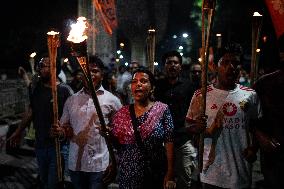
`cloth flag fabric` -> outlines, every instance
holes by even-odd
[[[277,38],[282,34],[284,33],[284,0],[265,0],[265,2],[267,6],[270,13],[271,17],[274,27],[277,37]]]
[[[99,18],[106,32],[111,35],[113,32],[113,31],[117,26],[117,20],[116,13],[115,4],[114,0],[93,0],[93,5],[94,3],[95,8],[98,13]]]

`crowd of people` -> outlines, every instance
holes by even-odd
[[[198,188],[209,189],[228,188],[239,189],[252,188],[252,166],[260,149],[262,171],[265,183],[262,188],[283,188],[284,184],[281,176],[284,164],[284,151],[282,146],[284,142],[284,132],[281,124],[284,106],[283,97],[284,76],[283,72],[284,62],[284,34],[279,39],[279,62],[281,66],[279,70],[263,76],[253,84],[249,83],[246,72],[242,67],[239,49],[232,45],[227,45],[219,54],[219,59],[214,62],[214,81],[208,81],[204,115],[201,104],[204,98],[201,88],[201,66],[198,62],[190,64],[189,77],[183,77],[182,70],[183,60],[179,52],[175,51],[166,52],[161,59],[164,66],[164,77],[158,78],[135,60],[129,67],[120,66],[114,74],[109,77],[104,77],[105,71],[105,65],[98,56],[89,56],[89,64],[92,80],[104,119],[107,125],[107,130],[102,130],[98,113],[93,101],[88,82],[80,70],[73,73],[73,80],[65,85],[59,78],[57,84],[59,117],[58,124],[53,124],[49,60],[47,56],[43,57],[38,65],[36,81],[29,81],[25,72],[20,70],[29,89],[30,99],[30,105],[20,126],[8,140],[13,145],[18,143],[21,134],[32,120],[35,131],[35,151],[39,169],[40,187],[52,189],[59,188],[57,170],[56,153],[54,139],[59,138],[61,142],[64,174],[68,174],[75,189],[101,189],[106,188],[113,175],[118,175],[119,188],[126,189],[169,189],[173,188],[182,189],[194,189]],[[117,167],[113,167],[106,142],[106,135],[110,138],[117,160]],[[204,136],[204,154],[198,154],[198,137],[202,132]],[[200,155],[203,160],[202,170],[198,169]]]

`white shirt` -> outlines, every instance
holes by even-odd
[[[242,156],[243,150],[248,147],[250,139],[248,133],[248,129],[250,121],[261,116],[261,110],[258,98],[255,92],[251,89],[243,86],[237,85],[235,89],[230,91],[226,91],[215,88],[212,84],[207,88],[206,111],[206,116],[208,114],[207,127],[211,127],[214,123],[216,115],[221,113],[219,124],[222,124],[222,129],[220,134],[216,134],[214,138],[205,138],[204,143],[203,166],[203,171],[201,175],[201,181],[208,184],[225,188],[249,188],[251,184],[251,165]],[[188,109],[187,119],[195,120],[201,111],[200,107],[201,91],[197,90],[192,99],[189,110]],[[215,155],[210,157],[210,152]],[[213,160],[211,164],[209,160]]]
[[[107,167],[109,163],[109,155],[106,143],[104,137],[99,134],[99,130],[100,124],[98,116],[92,99],[90,95],[84,92],[84,89],[83,89],[68,98],[64,106],[63,114],[59,123],[64,124],[69,123],[73,129],[74,135],[70,141],[69,154],[68,166],[70,170],[74,171],[95,172],[99,172],[104,171]],[[106,124],[108,124],[111,118],[117,110],[122,107],[120,100],[115,96],[111,93],[107,91],[101,86],[96,92],[104,118]],[[84,142],[79,142],[79,135],[86,139]]]

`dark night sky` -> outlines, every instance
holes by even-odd
[[[1,13],[1,17],[4,21],[4,26],[6,29],[4,35],[1,35],[1,55],[2,59],[0,68],[8,68],[6,69],[17,67],[21,65],[27,68],[28,64],[27,62],[29,54],[35,51],[47,51],[46,33],[52,29],[59,31],[64,35],[66,35],[69,18],[73,20],[77,17],[77,0],[41,0],[37,1],[33,0],[28,1],[14,1],[4,2],[7,4]]]
[[[21,65],[28,68],[28,57],[31,52],[36,51],[47,51],[46,40],[46,32],[53,28],[59,30],[65,40],[68,30],[68,26],[70,19],[74,20],[77,16],[77,8],[78,0],[32,0],[28,1],[11,1],[5,2],[6,5],[1,13],[3,27],[7,28],[1,36],[1,55],[2,59],[0,69],[13,69]],[[216,13],[213,33],[222,32],[224,35],[224,41],[235,40],[241,43],[249,53],[250,50],[251,38],[251,16],[254,11],[260,11],[264,16],[263,33],[269,36],[272,41],[275,37],[269,16],[264,4],[264,0],[217,0],[221,8]],[[187,31],[191,32],[195,41],[193,41],[193,47],[197,49],[201,42],[199,29],[190,18],[189,14],[192,9],[192,1],[186,0],[172,0],[169,17],[168,30],[168,37],[172,35],[176,31]],[[267,49],[271,49],[268,44]],[[270,45],[273,46],[273,41]]]
[[[264,66],[270,66],[277,61],[275,54],[277,51],[275,43],[276,43],[276,38],[270,16],[265,4],[265,0],[217,0],[217,7],[214,19],[214,24],[212,32],[212,46],[216,40],[215,33],[222,33],[222,42],[224,44],[230,41],[241,43],[245,54],[250,55],[251,51],[251,44],[252,18],[253,12],[257,11],[263,15],[263,22],[261,36],[267,36],[268,41],[264,44],[260,39],[259,45],[263,49],[260,61]],[[179,0],[173,0],[172,6],[170,12],[169,25],[168,34],[173,35],[176,29],[178,31],[188,31],[191,33],[193,40],[192,45],[194,49],[193,56],[196,56],[197,51],[201,44],[201,34],[200,30],[190,18],[189,14],[194,8],[190,2],[191,1]]]

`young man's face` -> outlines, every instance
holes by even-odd
[[[166,75],[170,78],[177,78],[179,75],[181,71],[181,63],[178,58],[179,57],[173,56],[171,57],[169,57],[166,59],[165,66]]]
[[[239,58],[235,55],[230,53],[226,53],[219,61],[217,67],[218,77],[218,81],[223,84],[227,85],[231,85],[235,84],[236,80],[238,76],[240,66],[240,62]]]
[[[91,73],[92,79],[93,85],[94,83],[95,88],[99,87],[103,79],[103,71],[95,64],[91,64],[88,66],[90,66],[89,68]],[[84,87],[88,88],[88,84],[86,80],[84,79],[86,78],[83,79],[84,83]]]

